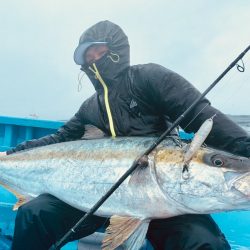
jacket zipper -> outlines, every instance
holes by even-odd
[[[109,123],[110,130],[112,137],[116,137],[112,115],[109,103],[108,94],[108,88],[101,76],[95,64],[96,63],[93,63],[94,71],[90,66],[89,69],[93,72],[94,72],[96,77],[100,82],[104,90],[104,101],[107,114]]]

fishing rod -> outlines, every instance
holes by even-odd
[[[143,165],[144,160],[165,138],[165,137],[169,135],[171,131],[175,129],[192,109],[203,99],[230,70],[236,65],[239,71],[242,72],[244,71],[244,63],[242,67],[236,63],[243,58],[246,53],[250,50],[250,44],[223,72],[201,95],[200,97],[196,99],[186,111],[181,115],[175,121],[148,149],[135,160],[131,166],[119,179],[110,189],[106,194],[102,196],[92,208],[66,233],[62,238],[49,248],[49,250],[57,250],[59,249],[68,242],[86,220],[95,213],[98,209],[112,194],[123,182],[138,166]]]

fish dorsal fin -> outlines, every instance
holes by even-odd
[[[126,249],[132,250],[139,249],[142,245],[146,235],[149,223],[149,221],[147,221],[141,220],[137,218],[127,217],[123,217],[115,215],[111,217],[109,226],[106,230],[106,235],[103,241],[102,248],[104,250],[110,250],[115,249],[120,246],[122,245]]]
[[[13,211],[16,211],[17,209],[28,201],[26,198],[27,197],[21,196],[19,198],[18,196],[18,201],[14,204],[13,209]]]

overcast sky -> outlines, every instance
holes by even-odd
[[[231,1],[227,0],[194,0],[184,1],[156,0],[152,1],[132,0],[121,1],[117,0],[95,1],[71,0],[1,0],[0,5],[0,96],[0,115],[27,117],[35,115],[42,119],[69,119],[77,110],[82,102],[94,92],[93,87],[87,78],[83,78],[83,87],[81,91],[77,91],[79,67],[73,62],[73,53],[82,32],[90,26],[99,21],[108,19],[120,25],[129,37],[131,49],[131,64],[154,62],[158,63],[181,74],[201,91],[205,90],[229,64],[242,51],[250,44],[250,1],[246,0]],[[234,68],[212,93],[208,96],[213,105],[228,114],[243,114],[250,115],[250,51],[244,58],[246,73],[240,73]]]

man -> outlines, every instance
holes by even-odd
[[[80,139],[84,134],[86,124],[91,124],[102,130],[106,134],[110,136],[156,136],[165,131],[169,123],[175,120],[201,95],[192,85],[179,75],[159,65],[151,64],[129,66],[129,44],[126,36],[119,26],[108,21],[102,21],[91,27],[83,33],[74,54],[74,60],[89,77],[95,88],[96,92],[84,102],[77,113],[63,126],[54,134],[35,140],[24,142],[6,153],[9,154],[29,148],[67,141]],[[13,245],[13,249],[47,249],[64,235],[77,221],[85,213],[70,206],[48,194],[44,194],[20,207],[17,214]],[[155,249],[179,249],[213,249],[222,250],[231,248],[210,215],[184,215],[166,219],[152,220],[148,230],[147,237]],[[211,106],[208,100],[203,99],[180,125],[188,131],[196,131],[205,120],[216,114],[213,127],[206,144],[244,156],[250,157],[250,139],[247,133],[223,114]],[[107,222],[106,218],[93,216],[80,231],[76,238],[82,237],[92,233],[99,227]]]

